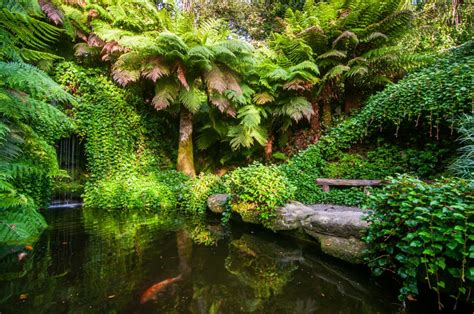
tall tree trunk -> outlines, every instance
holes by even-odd
[[[274,139],[273,135],[269,135],[267,142],[265,145],[265,158],[267,162],[270,162],[272,156],[273,150],[273,145]]]
[[[329,99],[323,99],[323,124],[325,128],[329,127],[332,121],[331,103]]]
[[[316,136],[316,141],[320,139],[319,138],[321,131],[320,111],[318,102],[316,99],[312,99],[312,103],[313,115],[311,116],[310,123],[310,129]]]
[[[177,170],[191,177],[195,177],[196,175],[194,165],[193,150],[192,133],[193,127],[192,122],[192,113],[184,107],[182,105],[180,112],[179,140],[178,155],[177,166]]]

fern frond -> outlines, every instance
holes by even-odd
[[[265,129],[261,126],[255,127],[247,127],[243,125],[236,125],[238,126],[233,126],[229,128],[228,137],[231,138],[230,142],[231,148],[235,150],[241,147],[251,147],[255,141],[261,145],[265,145],[267,137],[267,133]]]
[[[155,95],[152,100],[152,104],[157,111],[162,110],[167,108],[173,104],[179,91],[179,87],[177,83],[171,78],[163,78],[158,80],[155,87]]]
[[[328,81],[333,79],[346,72],[350,70],[350,67],[349,67],[345,65],[338,65],[332,68],[323,76],[322,81]]]
[[[334,49],[338,44],[346,39],[352,39],[356,44],[360,41],[359,40],[356,34],[350,31],[347,31],[347,30],[343,32],[334,40],[332,44],[332,48]]]
[[[347,56],[347,52],[334,49],[333,49],[321,54],[317,57],[318,60],[330,58],[344,58]]]
[[[302,97],[294,97],[287,101],[282,102],[275,110],[274,113],[277,116],[287,116],[296,122],[300,121],[302,118],[306,118],[309,121],[314,112],[312,108],[311,104],[306,98]]]
[[[49,44],[55,41],[61,34],[61,30],[51,25],[31,17],[27,15],[9,11],[8,9],[4,8],[0,10],[0,25],[7,30],[22,44],[33,49],[42,49],[47,48]]]
[[[262,93],[256,93],[253,98],[253,101],[258,105],[263,105],[274,101],[275,100],[274,96],[269,93],[265,92],[260,92]]]
[[[185,89],[180,89],[179,96],[178,94],[178,99],[190,112],[195,113],[201,108],[203,95],[200,95],[199,91],[196,88],[192,87],[187,90]]]
[[[74,102],[74,98],[67,93],[44,72],[33,66],[23,63],[14,62],[8,63],[0,61],[0,81],[2,81],[4,85],[12,89],[23,92],[35,98],[42,98],[49,101]]]

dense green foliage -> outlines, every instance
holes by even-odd
[[[183,209],[191,213],[201,214],[201,215],[205,213],[207,208],[207,200],[210,195],[220,192],[225,189],[222,180],[219,176],[211,174],[206,174],[202,173],[194,179],[192,179],[186,184],[181,196],[182,205]]]
[[[459,45],[472,39],[474,34],[474,22],[473,18],[474,8],[472,1],[429,0],[418,1],[414,11],[415,17],[413,26],[405,38],[403,38],[399,44],[406,51],[423,51],[429,53],[440,51]]]
[[[375,209],[367,219],[372,223],[365,238],[370,245],[368,263],[376,274],[388,269],[402,278],[401,300],[417,293],[417,280],[425,278],[438,294],[456,287],[455,298],[466,295],[473,279],[472,182],[456,178],[438,179],[450,173],[471,180],[473,172],[473,133],[472,102],[474,74],[474,43],[472,39],[472,4],[466,1],[344,0],[225,1],[205,0],[169,1],[141,0],[0,1],[0,242],[31,242],[46,225],[37,209],[48,204],[55,176],[57,188],[82,190],[79,182],[70,182],[59,167],[54,145],[74,130],[84,144],[88,170],[81,175],[85,207],[158,211],[165,215],[177,209],[193,215],[204,215],[210,194],[230,193],[224,220],[235,210],[246,220],[267,225],[276,208],[291,200],[358,206]],[[324,192],[315,183],[316,178],[381,179],[402,174],[382,189],[346,188]],[[261,280],[270,281],[267,287],[249,281],[263,297],[280,290],[290,276],[271,282],[272,266],[264,260]],[[216,243],[211,231],[199,224],[189,233],[201,243]],[[43,71],[59,59],[52,51],[74,61],[55,63],[55,82]],[[195,177],[194,154],[200,150],[199,167],[209,172]],[[279,166],[251,163],[264,157],[266,161],[288,160]],[[235,242],[235,252],[250,249],[243,243]],[[285,152],[308,148],[287,159]],[[430,184],[408,176],[438,180]],[[234,269],[234,273],[252,273],[252,269]],[[62,45],[67,34],[73,42]],[[459,145],[459,157],[452,162]]]
[[[296,199],[308,203],[316,201],[321,190],[313,184],[317,178],[325,174],[322,170],[327,161],[339,156],[343,150],[384,129],[393,130],[395,138],[401,129],[417,127],[426,136],[440,137],[441,128],[452,128],[457,115],[471,111],[471,96],[473,92],[472,82],[474,77],[470,66],[473,62],[472,47],[474,43],[470,42],[461,47],[450,52],[433,64],[409,75],[395,84],[389,86],[369,99],[363,109],[357,114],[333,128],[314,145],[293,157],[288,163],[281,166],[286,175],[297,188]],[[414,171],[421,176],[429,176],[435,173],[438,165],[437,155],[444,153],[440,151],[433,155],[421,152],[416,159],[404,157],[394,162],[399,164],[406,160],[404,171]],[[390,171],[384,172],[377,169],[377,175],[390,175],[399,171],[395,163]],[[381,151],[382,159],[394,154]],[[354,173],[354,175],[367,175],[367,173]],[[391,159],[387,159],[387,167]],[[371,169],[370,165],[367,171]]]
[[[253,220],[260,221],[264,223],[273,215],[273,211],[279,206],[283,205],[294,196],[295,189],[284,175],[278,168],[273,166],[269,167],[256,163],[244,168],[239,168],[230,173],[226,179],[226,183],[231,193],[231,202],[232,210],[237,212],[243,216],[247,216],[249,220]]]
[[[367,219],[370,224],[365,239],[370,244],[368,263],[376,275],[388,270],[402,278],[403,286],[400,291],[400,299],[404,299],[411,294],[415,296],[418,292],[417,280],[426,281],[429,287],[437,292],[440,305],[441,301],[439,295],[442,291],[449,291],[456,299],[467,294],[468,287],[472,287],[474,280],[474,267],[472,263],[474,255],[474,188],[473,183],[459,179],[442,179],[430,184],[408,176],[390,179],[390,183],[372,197],[372,210]]]

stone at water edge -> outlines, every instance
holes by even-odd
[[[368,227],[367,222],[362,219],[365,212],[355,207],[351,207],[332,205],[306,205],[293,201],[275,210],[275,218],[274,216],[271,226],[274,231],[283,231],[301,229],[329,235],[346,238],[350,237],[361,238],[361,232]]]
[[[309,216],[301,222],[301,224],[304,230],[310,230],[310,231],[328,235],[345,238],[354,237],[361,240],[362,232],[368,227],[368,223],[364,220],[362,220],[364,213],[355,211],[315,211],[313,215]]]
[[[274,216],[267,226],[275,231],[296,231],[305,232],[319,243],[323,252],[329,255],[351,263],[359,264],[363,262],[366,245],[361,239],[362,231],[366,229],[368,225],[366,221],[362,220],[365,211],[359,208],[325,204],[307,205],[293,201],[277,209]],[[208,207],[215,213],[222,213],[225,209],[225,203],[231,195],[223,194],[218,194],[208,197]],[[253,223],[261,223],[258,217],[254,210],[246,210],[245,204],[241,204],[242,210],[234,210],[239,213],[243,221]]]
[[[230,196],[229,194],[215,194],[210,196],[209,195],[207,202],[208,208],[213,212],[217,214],[222,214],[225,210],[225,205]]]
[[[311,208],[299,202],[291,201],[291,202],[281,207],[277,208],[275,212],[275,216],[272,220],[271,229],[275,231],[282,231],[295,230],[301,228],[301,222],[310,216],[314,214],[314,210]]]

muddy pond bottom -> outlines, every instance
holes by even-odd
[[[193,220],[167,215],[163,217],[159,215],[125,211],[109,212],[77,208],[57,209],[45,211],[49,227],[33,245],[33,250],[19,262],[17,254],[4,255],[0,261],[0,313],[7,313],[386,313],[400,312],[401,305],[397,298],[397,287],[372,279],[365,268],[348,265],[323,255],[312,246],[252,225],[236,224],[223,227],[218,220]]]

